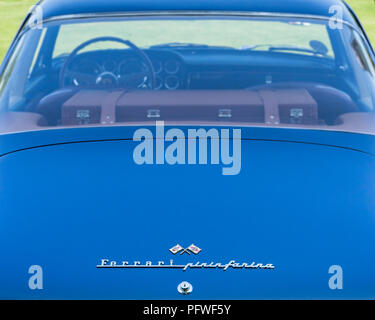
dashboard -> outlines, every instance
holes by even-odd
[[[165,90],[169,91],[182,90],[202,90],[244,89],[262,85],[267,85],[280,82],[322,82],[322,74],[326,75],[324,80],[328,86],[340,87],[339,79],[336,74],[335,64],[333,60],[300,55],[266,52],[251,52],[223,49],[219,50],[179,49],[168,49],[149,49],[143,50],[152,63],[155,76],[154,90]],[[91,51],[81,53],[75,57],[69,67],[75,71],[87,74],[92,74],[94,78],[107,77],[110,85],[115,85],[128,88],[145,88],[145,75],[149,68],[143,60],[132,50],[111,49]],[[121,81],[129,75],[138,73],[142,75],[142,71],[144,75],[135,80],[132,78],[133,86],[122,85]],[[73,80],[68,84],[78,86],[85,83]],[[60,65],[64,63],[65,57],[60,57]]]
[[[132,51],[122,50],[106,50],[104,51],[86,52],[77,56],[72,63],[70,68],[74,71],[91,74],[98,77],[102,75],[120,80],[128,75],[140,73],[147,73],[148,69],[147,65]],[[165,51],[147,51],[146,53],[150,60],[153,66],[155,74],[155,90],[173,90],[184,89],[186,86],[186,66],[178,55],[174,53]],[[135,85],[140,88],[144,80],[142,76]]]

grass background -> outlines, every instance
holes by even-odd
[[[15,34],[26,13],[31,6],[36,3],[36,0],[0,0],[0,61],[1,61]],[[375,46],[375,0],[347,0],[348,2],[359,16],[374,46]]]

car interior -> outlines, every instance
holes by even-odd
[[[364,72],[373,86],[374,82],[373,66],[363,52],[363,45],[353,36],[350,50],[355,53],[357,68],[349,68],[348,58],[334,47],[334,56],[327,55],[328,48],[318,40],[310,40],[310,48],[271,46],[266,50],[255,50],[248,48],[241,50],[225,47],[178,43],[171,43],[140,48],[130,40],[117,37],[106,36],[89,39],[78,46],[69,54],[63,54],[52,58],[47,49],[42,47],[30,74],[24,96],[0,122],[0,126],[5,130],[25,125],[29,127],[117,125],[127,123],[146,123],[158,120],[174,122],[203,123],[241,123],[245,125],[328,127],[332,126],[351,125],[355,122],[369,122],[369,126],[373,126],[375,117],[367,117],[373,103],[362,100],[354,81],[356,72]],[[111,42],[119,44],[125,48],[101,48],[94,50],[84,50],[89,46],[100,43],[102,47]]]

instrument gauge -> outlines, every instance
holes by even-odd
[[[153,61],[153,65],[155,73],[158,74],[162,72],[163,70],[163,64],[159,61]]]
[[[175,74],[179,72],[180,68],[180,63],[176,60],[169,60],[165,62],[164,67],[165,72],[169,74]]]

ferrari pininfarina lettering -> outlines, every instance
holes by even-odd
[[[101,259],[101,263],[96,268],[109,268],[132,269],[180,269],[184,271],[191,269],[220,269],[224,271],[228,270],[229,268],[234,269],[267,269],[271,270],[275,269],[274,264],[265,264],[253,262],[251,263],[239,263],[233,260],[227,263],[216,263],[212,262],[208,263],[201,263],[201,262],[181,264],[174,264],[174,260],[170,260],[168,265],[163,261],[159,261],[155,264],[151,261],[147,261],[143,264],[139,261],[135,261],[131,264],[127,261],[111,261],[108,259]]]
[[[142,269],[182,269],[184,272],[188,269],[222,269],[224,272],[230,268],[235,269],[273,269],[275,268],[273,264],[266,264],[253,262],[249,263],[243,262],[244,263],[239,263],[234,260],[229,261],[228,263],[202,262],[191,262],[183,264],[175,264],[172,258],[166,265],[165,261],[158,261],[156,264],[151,261],[147,261],[143,264],[139,261],[134,261],[133,263],[129,263],[129,261],[120,261],[105,259],[101,259],[101,263],[96,267],[99,268]],[[177,243],[177,245],[168,250],[174,255],[181,252],[181,255],[186,252],[190,254],[189,251],[197,255],[203,250],[197,246],[192,244],[187,248],[185,249]]]

